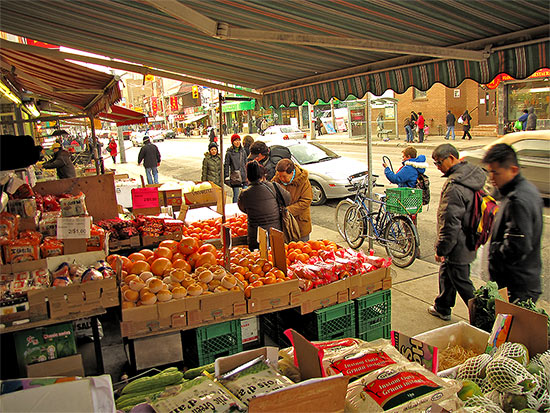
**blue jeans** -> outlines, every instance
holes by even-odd
[[[248,186],[244,185],[242,188],[240,187],[232,187],[233,195],[233,203],[237,203],[238,199],[241,189],[245,189]]]
[[[405,125],[406,135],[406,142],[413,142],[414,139],[413,134],[411,127],[407,125],[406,127]]]
[[[451,132],[452,134],[452,140],[455,140],[455,133],[454,126],[447,126],[447,129],[445,139],[449,139],[449,136]]]
[[[148,185],[149,184],[158,184],[158,172],[157,167],[152,167],[154,168],[145,168],[147,180]]]

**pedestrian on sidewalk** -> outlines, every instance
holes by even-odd
[[[157,146],[151,143],[149,136],[146,135],[143,139],[144,146],[140,150],[138,157],[138,166],[142,162],[145,169],[148,184],[158,184],[158,168],[161,162],[161,156]]]
[[[242,144],[245,151],[246,156],[247,160],[250,154],[250,148],[254,141],[253,137],[249,135],[245,135],[243,138]]]
[[[528,111],[528,116],[527,118],[525,130],[536,130],[536,126],[537,118],[536,114],[534,112],[534,107],[530,107]]]
[[[111,138],[109,143],[108,148],[114,164],[116,164],[117,149],[117,145],[114,139],[115,138]]]
[[[404,129],[405,127],[406,137],[405,142],[412,143],[414,142],[413,128],[416,126],[411,122],[411,117],[406,117],[404,123]]]
[[[315,121],[315,128],[317,132],[317,136],[321,136],[322,134],[322,122],[320,118],[318,116]]]
[[[468,304],[469,299],[473,298],[475,289],[470,278],[470,264],[475,258],[476,252],[469,249],[466,244],[466,232],[468,227],[474,199],[474,192],[482,188],[485,183],[485,174],[481,168],[459,160],[458,150],[452,145],[445,143],[434,149],[432,156],[434,163],[447,179],[443,186],[437,213],[437,225],[438,233],[435,245],[435,261],[440,263],[439,276],[439,295],[435,298],[434,305],[428,308],[428,312],[432,315],[446,321],[451,320],[451,311],[455,304],[457,291],[464,303]]]
[[[208,146],[208,152],[205,152],[202,166],[202,170],[201,181],[210,181],[221,187],[222,184],[221,179],[222,158],[218,152],[218,145],[214,142],[210,142]]]
[[[418,128],[416,124],[418,119],[418,115],[416,112],[412,111],[411,110],[411,114],[410,118],[411,122],[411,126],[413,133],[414,138],[418,137],[418,131],[417,133]]]
[[[447,129],[445,139],[449,141],[450,135],[452,132],[452,140],[455,140],[455,125],[456,119],[454,115],[451,111],[452,110],[448,110],[448,112],[446,116],[446,123]]]
[[[462,138],[464,140],[467,135],[469,137],[469,141],[470,139],[471,141],[472,137],[470,134],[471,122],[472,119],[470,115],[466,109],[465,111],[461,117],[463,121],[463,128],[464,134]]]
[[[526,109],[524,109],[522,114],[518,119],[518,120],[521,124],[521,129],[516,127],[517,131],[526,130],[527,124],[528,115],[528,110]],[[517,126],[519,126],[518,124]]]
[[[541,294],[541,239],[543,223],[543,202],[539,192],[535,186],[521,175],[516,153],[512,147],[506,144],[497,144],[490,148],[485,155],[483,161],[487,166],[489,177],[493,184],[504,197],[500,204],[492,229],[488,260],[489,264],[489,275],[491,280],[497,282],[499,288],[507,287],[510,302],[531,300],[535,303]]]
[[[231,138],[231,145],[226,152],[224,166],[224,180],[226,184],[232,188],[233,194],[233,203],[237,202],[241,188],[246,187],[246,167],[247,159],[245,150],[241,145],[241,137],[237,134],[233,134]]]
[[[418,128],[418,141],[419,143],[423,143],[424,139],[424,135],[425,119],[422,114],[422,112],[419,112],[418,114],[418,118],[416,122],[416,124]]]

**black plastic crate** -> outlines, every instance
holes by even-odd
[[[260,329],[261,333],[269,337],[275,344],[281,348],[289,347],[291,344],[287,337],[284,335],[284,331],[290,328],[296,328],[295,313],[291,310],[284,310],[282,311],[260,315]]]
[[[183,346],[186,363],[189,367],[200,366],[214,362],[216,358],[231,355],[242,351],[243,349],[241,334],[241,327],[240,320],[234,320],[198,328],[191,330],[182,332]]]

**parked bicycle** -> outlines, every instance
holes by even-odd
[[[348,180],[356,191],[355,197],[341,201],[336,208],[336,221],[338,230],[350,247],[356,249],[360,247],[366,238],[372,238],[380,244],[385,247],[387,254],[392,257],[392,262],[397,266],[402,268],[410,266],[414,262],[419,244],[418,234],[409,212],[404,214],[388,211],[385,195],[374,194],[380,199],[374,199],[367,196],[368,187],[367,180],[367,173],[363,173],[350,176]],[[369,208],[369,201],[373,202],[372,212]],[[373,186],[382,186],[374,182]],[[372,231],[369,236],[369,227]],[[402,210],[407,210],[404,205]],[[362,177],[361,181],[356,179]]]

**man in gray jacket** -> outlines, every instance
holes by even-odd
[[[542,268],[541,253],[541,240],[543,224],[543,201],[536,187],[521,175],[516,153],[512,147],[506,144],[497,144],[490,148],[485,155],[483,161],[487,166],[490,180],[504,197],[500,204],[492,229],[489,256],[489,273],[491,280],[496,281],[500,288],[507,287],[510,301],[532,299],[535,303],[541,294],[541,272]]]
[[[476,252],[469,249],[466,245],[466,235],[465,230],[468,226],[475,192],[483,187],[486,179],[485,174],[481,168],[459,160],[459,154],[456,148],[450,144],[441,144],[433,151],[432,156],[434,163],[447,179],[443,186],[437,214],[438,234],[435,246],[435,260],[440,263],[439,278],[439,294],[436,298],[433,305],[428,308],[429,313],[446,321],[451,320],[451,311],[455,304],[457,292],[466,304],[473,295],[475,289],[470,278],[470,264],[475,258]]]

